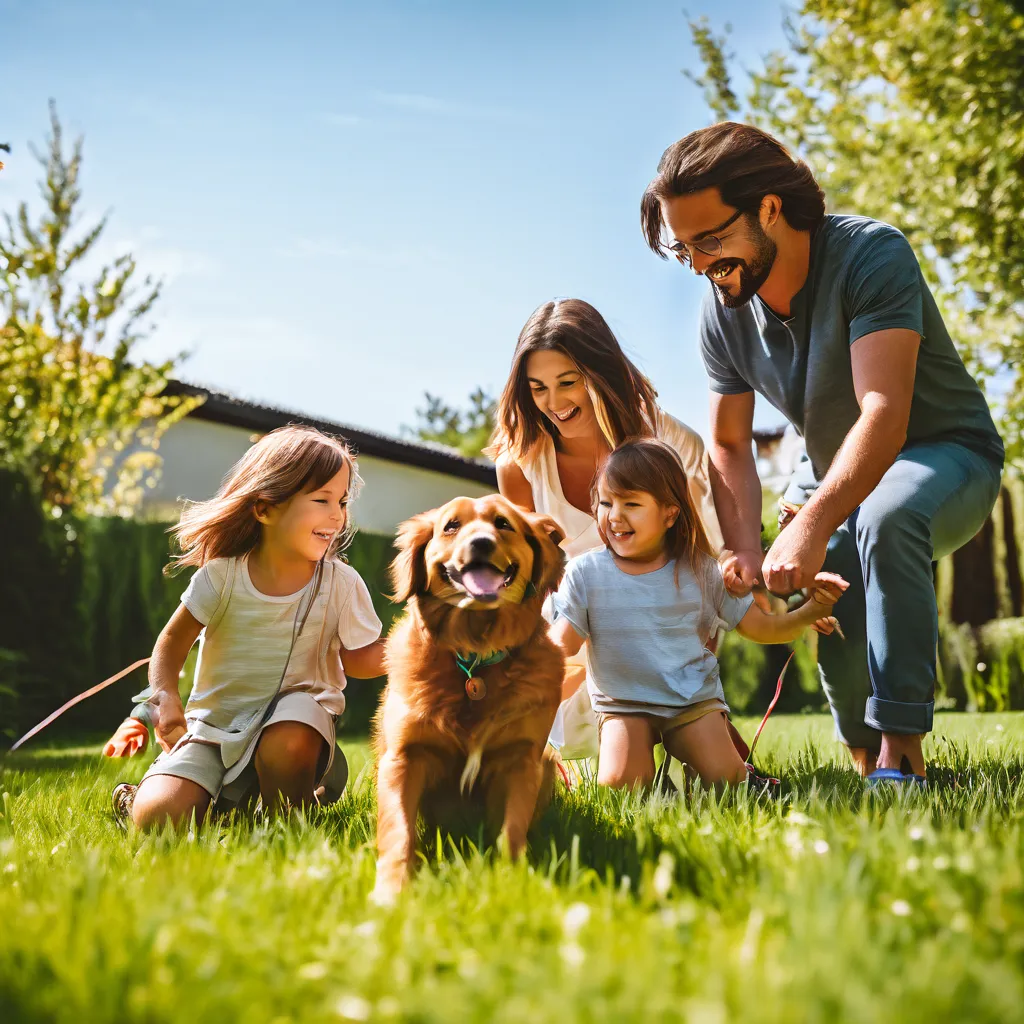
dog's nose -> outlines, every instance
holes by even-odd
[[[470,539],[469,544],[469,548],[470,552],[473,557],[485,558],[491,555],[495,550],[497,545],[493,538],[485,534],[478,534]]]

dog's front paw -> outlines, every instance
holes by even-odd
[[[375,885],[368,898],[370,903],[379,907],[391,907],[396,903],[401,892],[405,881],[405,875],[403,871],[396,872],[394,868],[378,860]]]

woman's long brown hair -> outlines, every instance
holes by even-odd
[[[551,436],[557,450],[560,437],[556,426],[538,409],[531,393],[526,368],[529,356],[536,351],[555,350],[564,353],[580,371],[594,405],[597,421],[610,447],[614,448],[630,436],[654,436],[656,429],[656,393],[650,381],[625,354],[604,318],[592,305],[582,300],[569,298],[547,302],[534,311],[520,333],[507,382],[498,401],[495,433],[485,453],[493,458],[507,450],[515,460],[521,460],[545,433]]]
[[[260,540],[262,527],[254,515],[257,502],[270,506],[281,504],[298,493],[322,487],[347,465],[350,473],[348,496],[352,501],[361,485],[354,457],[345,443],[312,427],[291,425],[271,431],[254,444],[231,470],[214,499],[186,504],[178,523],[171,531],[180,549],[165,571],[173,571],[186,566],[200,566],[217,557],[239,557],[251,551]],[[332,544],[327,557],[334,556],[348,545],[354,531],[352,517],[348,514],[345,528]]]
[[[651,495],[662,507],[678,507],[679,514],[665,536],[665,553],[677,563],[676,578],[678,583],[678,567],[683,564],[691,569],[704,591],[704,573],[708,560],[716,562],[711,544],[689,492],[685,470],[676,451],[665,442],[652,438],[640,438],[627,441],[611,452],[595,479],[592,496],[595,519],[598,506],[598,487],[602,484],[613,494],[621,495],[630,492],[644,492]]]

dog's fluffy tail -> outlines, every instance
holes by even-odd
[[[466,763],[463,769],[460,779],[460,791],[463,795],[472,790],[480,771],[482,759],[482,747],[475,747],[469,751]]]

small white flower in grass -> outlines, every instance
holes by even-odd
[[[327,976],[328,970],[328,966],[322,962],[309,962],[299,967],[297,972],[298,976],[304,980],[320,980]]]
[[[897,899],[891,905],[891,912],[895,915],[901,917],[907,917],[912,913],[912,909],[909,903],[905,900]]]
[[[943,871],[949,868],[950,863],[947,857],[941,855],[934,858],[932,864],[935,870],[939,871]]]
[[[828,842],[823,839],[819,839],[814,842],[814,851],[819,855],[823,855],[829,852],[830,847]]]
[[[579,969],[585,961],[586,955],[584,950],[575,942],[569,942],[561,945],[559,950],[561,958],[567,966],[573,969]]]
[[[354,934],[361,937],[366,938],[373,936],[376,932],[378,927],[376,922],[372,920],[367,920],[357,925],[353,930]]]
[[[344,1020],[365,1021],[370,1018],[372,1010],[371,1004],[361,997],[351,994],[346,994],[341,997],[336,1004],[335,1009],[336,1014]]]
[[[909,872],[914,872],[919,869],[921,862],[916,856],[911,856],[906,860],[905,869]]]
[[[17,868],[17,865],[11,861],[4,866],[4,874],[16,872]]]
[[[976,665],[976,670],[980,673],[985,671],[987,667],[986,663],[980,660]]]
[[[655,893],[659,899],[664,899],[671,889],[674,878],[674,859],[670,853],[664,851],[659,856],[658,863],[653,875],[652,882]]]
[[[914,826],[908,832],[910,839],[916,842],[921,841],[924,837],[924,830],[918,826]]]
[[[586,904],[579,901],[570,905],[563,914],[562,925],[565,935],[570,938],[574,938],[590,919],[592,909]]]
[[[798,811],[790,810],[786,817],[786,821],[795,826],[805,826],[813,824],[813,820],[806,815]]]
[[[996,724],[995,727],[995,731],[1000,732],[1004,731],[1004,726],[1001,724]]]

